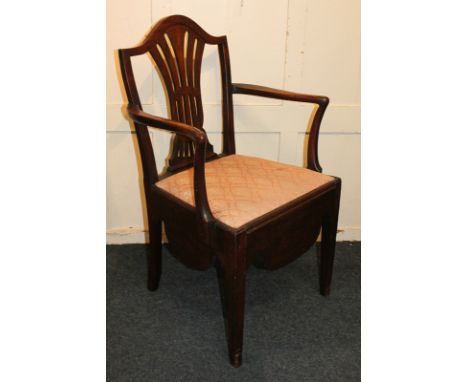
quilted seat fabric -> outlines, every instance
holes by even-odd
[[[233,228],[238,228],[251,221],[297,198],[333,181],[332,177],[303,168],[254,157],[239,155],[232,155],[205,163],[205,173],[208,201],[214,217],[223,223]],[[193,167],[174,175],[157,182],[156,186],[194,207]]]

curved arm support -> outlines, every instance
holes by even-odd
[[[195,145],[194,166],[194,187],[195,205],[197,216],[200,222],[201,234],[206,241],[210,241],[210,233],[212,224],[215,220],[210,209],[207,196],[205,174],[205,159],[207,140],[206,133],[201,130],[189,125],[179,122],[155,116],[145,112],[136,106],[128,105],[127,110],[128,114],[131,119],[138,124],[144,125],[173,132],[188,138],[193,141]]]
[[[232,83],[232,93],[251,95],[271,98],[291,101],[306,102],[316,104],[318,105],[318,109],[315,114],[309,135],[307,157],[307,168],[315,171],[322,172],[322,169],[319,163],[318,156],[318,137],[322,119],[329,102],[329,98],[325,96],[313,95],[285,91],[262,86],[246,84]]]

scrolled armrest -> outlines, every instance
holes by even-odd
[[[180,135],[184,136],[190,139],[196,143],[200,141],[206,140],[206,135],[203,131],[192,126],[184,123],[172,120],[166,118],[158,117],[143,111],[137,107],[132,105],[127,106],[127,111],[130,118],[137,123],[173,132]]]
[[[263,86],[248,84],[236,83],[232,83],[232,89],[233,93],[251,95],[270,98],[294,101],[314,103],[321,105],[327,105],[329,102],[329,98],[325,96],[316,95],[312,95],[287,91]]]
[[[271,88],[263,86],[237,83],[233,83],[231,89],[233,94],[243,94],[291,101],[306,102],[319,105],[317,111],[314,117],[309,135],[307,157],[307,168],[315,171],[322,172],[322,169],[319,163],[318,156],[318,138],[321,122],[326,109],[329,103],[329,98],[325,96],[304,94]]]
[[[195,205],[197,216],[200,222],[201,234],[207,242],[210,238],[210,232],[212,224],[215,220],[210,209],[207,196],[205,174],[205,157],[206,153],[207,137],[205,132],[195,127],[176,121],[152,115],[143,111],[138,106],[128,105],[127,111],[130,118],[137,123],[140,124],[173,132],[191,139],[195,144],[194,167],[194,189]]]

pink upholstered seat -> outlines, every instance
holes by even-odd
[[[333,181],[332,177],[300,167],[280,163],[258,158],[239,155],[231,155],[214,161],[206,162],[205,169],[208,200],[214,217],[230,227],[237,228],[297,198]],[[156,186],[168,192],[184,202],[194,206],[193,175],[193,167],[157,182]]]

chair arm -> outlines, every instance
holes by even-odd
[[[263,86],[247,84],[233,83],[232,86],[232,92],[240,94],[253,95],[263,97],[286,100],[304,102],[315,103],[319,105],[327,105],[329,102],[329,98],[325,96],[313,95],[306,94],[287,91]]]
[[[322,169],[319,163],[318,156],[318,138],[321,122],[325,111],[329,103],[329,98],[325,96],[313,95],[292,92],[256,85],[233,83],[231,88],[233,94],[243,94],[292,101],[305,102],[317,104],[318,108],[313,120],[309,135],[307,157],[307,168],[315,171],[322,172]]]
[[[130,118],[137,123],[173,132],[180,135],[184,136],[190,139],[195,143],[201,140],[206,140],[206,135],[203,131],[199,129],[181,122],[176,121],[152,115],[143,111],[136,106],[130,105],[127,107],[127,111]]]
[[[202,224],[202,229],[201,233],[206,240],[209,240],[209,236],[210,226],[215,220],[210,209],[207,196],[205,174],[205,158],[207,141],[207,137],[205,132],[195,127],[179,122],[151,115],[143,111],[138,106],[129,105],[127,108],[128,115],[136,123],[169,131],[187,137],[195,143],[194,168],[194,187],[195,205],[197,216]]]

